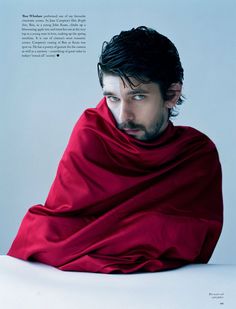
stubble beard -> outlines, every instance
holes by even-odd
[[[138,135],[133,135],[133,137],[139,140],[144,141],[150,141],[155,139],[161,134],[163,130],[162,128],[165,122],[165,118],[163,114],[162,114],[160,118],[157,122],[148,129],[144,126],[140,124],[137,124],[132,121],[127,121],[117,125],[120,130],[129,129],[135,129],[140,130],[144,132],[144,134],[140,136]]]

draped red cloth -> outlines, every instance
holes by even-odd
[[[87,109],[82,115],[75,126],[58,168],[56,176],[44,205],[36,205],[30,208],[24,218],[17,235],[8,253],[11,256],[26,260],[36,260],[56,267],[62,270],[67,270],[112,273],[129,273],[139,271],[157,271],[175,268],[190,263],[206,263],[212,254],[221,232],[223,220],[223,209],[221,185],[221,169],[215,145],[208,137],[191,127],[174,126],[170,121],[167,128],[156,140],[147,142],[138,140],[116,128],[116,124],[104,98],[96,108]]]

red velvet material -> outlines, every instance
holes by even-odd
[[[25,216],[8,254],[21,259],[39,261],[66,270],[112,273],[129,273],[139,271],[157,271],[175,268],[190,263],[206,263],[212,254],[221,232],[223,220],[223,208],[221,184],[221,168],[215,145],[207,136],[190,127],[174,126],[170,121],[166,130],[153,142],[140,141],[116,128],[114,119],[103,99],[96,108],[86,110],[75,125],[67,147],[59,164],[58,170],[45,204],[32,206]]]

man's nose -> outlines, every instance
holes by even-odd
[[[123,122],[124,122],[132,120],[133,121],[135,117],[135,116],[132,105],[131,103],[126,101],[122,101],[120,107],[120,114],[119,116],[121,124]]]

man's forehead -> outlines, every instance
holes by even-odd
[[[132,85],[131,85],[125,80],[119,76],[111,74],[104,74],[103,79],[103,91],[105,92],[109,92],[114,91],[120,89],[133,93],[144,92],[149,92],[155,83],[151,82],[143,83],[136,79],[132,77],[129,77],[130,81],[131,81]]]

